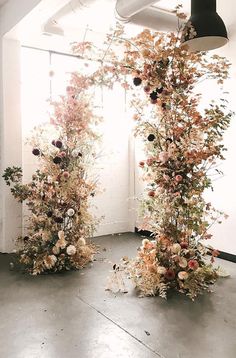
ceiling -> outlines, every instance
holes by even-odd
[[[4,2],[5,3],[9,0],[0,0],[0,8],[3,4],[4,6]]]
[[[187,13],[185,14],[190,14],[191,2],[190,0],[161,0],[154,4],[154,6],[164,10],[171,11],[178,5],[182,5],[183,12]]]
[[[116,0],[98,0],[89,8],[81,10],[72,9],[58,19],[58,26],[63,29],[65,36],[51,35],[42,29],[50,17],[53,21],[56,17],[55,12],[46,17],[42,20],[41,16],[43,12],[42,10],[40,16],[32,18],[30,26],[29,24],[21,31],[20,40],[24,45],[66,52],[70,52],[71,42],[76,41],[80,42],[84,40],[98,43],[102,42],[112,26],[114,27],[116,20],[114,14]],[[224,20],[229,31],[230,43],[236,40],[236,21],[235,19],[236,5],[236,0],[227,0],[227,5],[225,0],[217,0],[218,11]],[[161,0],[152,5],[167,11],[172,11],[179,4],[183,4],[183,12],[190,14],[190,0]],[[133,36],[142,29],[138,26],[127,24],[125,28],[127,36]],[[0,0],[0,4],[6,1],[7,0]]]

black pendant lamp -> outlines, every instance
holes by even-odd
[[[183,43],[188,45],[190,51],[207,51],[215,49],[224,46],[228,41],[227,31],[225,25],[223,21],[216,11],[216,0],[191,0],[191,16],[185,29],[183,35]],[[188,24],[192,25],[192,28],[188,26]]]

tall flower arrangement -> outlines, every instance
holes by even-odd
[[[34,132],[29,142],[32,146],[32,154],[39,159],[39,169],[34,173],[30,182],[22,185],[22,169],[15,167],[6,169],[3,175],[15,198],[21,202],[25,201],[30,213],[28,220],[27,236],[19,238],[20,247],[19,252],[20,261],[31,274],[36,275],[45,272],[57,272],[62,270],[79,269],[92,260],[95,251],[92,245],[85,242],[92,236],[96,226],[97,221],[90,212],[91,198],[96,194],[97,188],[96,178],[91,174],[96,158],[96,143],[99,138],[95,128],[100,120],[93,112],[91,98],[85,94],[89,86],[89,79],[74,73],[67,89],[66,95],[61,97],[59,101],[52,103],[54,111],[49,124],[37,127]]]
[[[123,65],[131,71],[133,78],[133,86],[138,88],[133,95],[132,104],[135,110],[136,133],[144,140],[147,158],[139,163],[143,171],[143,178],[146,184],[145,193],[141,202],[140,219],[142,223],[140,229],[152,231],[152,239],[144,239],[136,258],[126,263],[128,272],[136,285],[143,295],[159,295],[166,298],[168,289],[173,288],[193,299],[214,283],[218,276],[218,270],[213,266],[214,258],[219,252],[208,247],[208,241],[211,237],[208,230],[214,222],[220,223],[223,213],[214,209],[210,203],[205,200],[203,194],[206,188],[213,188],[210,174],[219,173],[216,161],[224,159],[223,153],[226,149],[222,141],[224,131],[228,128],[232,114],[227,108],[227,101],[222,97],[218,103],[212,101],[206,109],[200,111],[201,95],[197,93],[197,84],[204,80],[215,80],[220,87],[228,76],[229,64],[224,58],[214,55],[210,57],[205,53],[190,53],[187,48],[181,44],[181,25],[177,33],[154,33],[146,30],[126,43],[126,51]],[[184,15],[177,11],[178,18],[183,19]],[[211,261],[208,254],[212,254]]]

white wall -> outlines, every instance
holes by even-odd
[[[213,204],[217,208],[224,211],[230,217],[226,220],[222,220],[222,224],[213,226],[211,232],[214,238],[211,242],[213,246],[225,252],[236,254],[236,241],[235,237],[236,229],[236,188],[235,184],[236,172],[235,159],[236,161],[236,142],[235,138],[236,130],[236,119],[235,115],[232,119],[231,125],[224,137],[224,144],[228,150],[224,155],[225,155],[226,160],[222,162],[220,169],[224,172],[224,176],[218,180],[214,181],[214,192],[207,193],[207,197]],[[236,78],[236,40],[234,36],[230,40],[229,44],[218,51],[219,54],[226,57],[231,61],[232,65],[230,73],[230,78],[224,86],[225,90],[229,92],[228,101],[229,99],[229,108],[236,112],[236,100],[235,102],[236,90],[235,84]],[[205,97],[211,99],[215,92],[213,86],[209,92],[209,87],[205,93]],[[235,9],[236,11],[236,4],[234,4]],[[235,25],[235,31],[236,29],[236,23]]]
[[[22,0],[20,3],[16,0],[9,0],[5,5],[0,8],[0,99],[1,103],[0,116],[0,127],[1,145],[0,166],[1,174],[6,167],[12,165],[22,165],[21,152],[21,136],[20,103],[20,42],[14,39],[5,38],[5,36],[30,10],[40,2],[39,0]],[[14,241],[17,236],[21,234],[21,212],[20,205],[16,204],[2,178],[0,182],[1,195],[0,200],[0,252],[10,252],[14,247]]]
[[[3,39],[3,54],[2,58],[3,62],[2,71],[3,69],[2,82],[4,86],[3,101],[3,121],[1,127],[1,172],[8,166],[14,165],[17,166],[21,166],[22,162],[21,148],[22,144],[21,131],[21,125],[20,90],[20,61],[18,60],[20,56],[20,42],[13,40],[9,40]],[[1,218],[2,222],[1,229],[1,241],[2,251],[8,251],[13,247],[14,241],[21,233],[22,222],[21,205],[17,203],[12,196],[8,187],[6,187],[5,183],[2,183],[1,191],[2,195],[1,200],[1,207],[2,213]]]

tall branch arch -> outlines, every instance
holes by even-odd
[[[213,186],[208,172],[216,170],[216,162],[223,159],[224,146],[222,142],[223,133],[229,126],[232,112],[227,110],[227,101],[223,97],[216,103],[212,101],[204,111],[199,110],[201,95],[196,93],[196,85],[205,78],[215,80],[220,87],[227,78],[230,64],[222,57],[215,55],[210,57],[205,53],[190,53],[187,48],[181,44],[181,28],[175,33],[159,33],[146,30],[131,39],[125,39],[122,28],[117,28],[107,39],[107,51],[103,52],[87,42],[75,44],[73,50],[76,55],[94,59],[102,59],[100,68],[90,76],[84,76],[77,73],[73,74],[65,96],[58,103],[53,103],[54,113],[51,119],[51,125],[57,129],[58,136],[51,145],[40,144],[38,139],[44,130],[40,128],[32,140],[33,154],[41,157],[42,166],[31,183],[24,185],[20,184],[21,174],[19,168],[8,168],[4,175],[8,184],[13,183],[12,191],[14,196],[21,201],[27,199],[32,213],[29,237],[24,240],[20,255],[21,261],[33,274],[81,267],[89,261],[94,253],[93,247],[86,244],[86,238],[90,236],[95,223],[89,212],[89,198],[95,194],[96,186],[92,179],[88,178],[84,158],[94,158],[93,143],[97,138],[92,128],[99,120],[93,113],[89,90],[94,86],[104,85],[111,88],[115,82],[120,82],[122,86],[132,93],[131,105],[134,110],[133,117],[136,123],[134,135],[141,137],[145,141],[146,158],[138,164],[143,170],[146,186],[141,205],[140,215],[142,223],[141,228],[152,232],[152,239],[144,239],[135,259],[127,260],[125,266],[130,276],[143,295],[159,295],[165,298],[168,290],[174,288],[193,299],[217,280],[218,272],[213,265],[214,257],[218,255],[216,250],[207,248],[202,242],[211,238],[208,229],[215,222],[220,222],[223,213],[214,209],[203,197],[204,190]],[[54,212],[49,212],[47,204],[55,205]],[[122,43],[123,49],[118,55],[114,49],[120,48]],[[208,253],[212,255],[211,262],[206,258]],[[177,12],[177,17],[183,18],[183,14]]]

